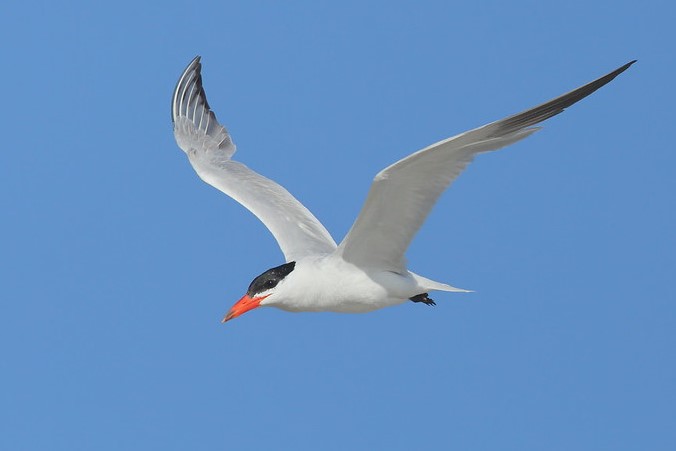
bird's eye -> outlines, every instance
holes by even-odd
[[[275,284],[273,280],[268,280],[265,282],[265,286],[269,288],[271,288],[275,286]]]

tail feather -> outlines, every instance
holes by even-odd
[[[459,292],[463,292],[468,293],[474,291],[455,287],[451,286],[451,285],[431,280],[413,273],[412,274],[417,282],[424,291],[436,291]]]

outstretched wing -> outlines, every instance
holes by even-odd
[[[200,56],[192,60],[181,76],[174,91],[172,103],[172,120],[174,124],[174,135],[179,146],[187,155],[191,164],[201,179],[228,195],[248,209],[262,221],[276,239],[287,261],[293,261],[305,256],[331,253],[337,248],[335,242],[321,223],[296,199],[285,189],[273,181],[260,175],[241,163],[231,160],[236,148],[227,130],[218,122],[214,113],[209,107],[202,84]]]
[[[404,254],[411,241],[440,195],[473,159],[477,153],[495,150],[521,140],[539,129],[533,126],[561,112],[611,81],[635,62],[635,60],[592,82],[543,104],[520,113],[441,141],[410,155],[381,171],[375,178],[361,212],[347,235],[340,245],[338,250],[345,260],[363,267],[375,267],[400,272],[405,268]]]

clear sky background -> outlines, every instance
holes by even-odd
[[[174,1],[172,2],[5,1],[0,8],[3,71],[0,268],[0,450],[410,450],[414,449],[511,450],[676,450],[676,228],[674,122],[676,57],[675,6],[669,1],[466,2],[282,2]],[[237,159],[284,185],[315,213],[339,241],[358,213],[374,174],[392,162],[435,141],[541,103],[636,59],[640,61],[605,88],[545,124],[545,129],[515,146],[478,158],[442,198],[407,253],[412,271],[477,292],[469,294],[436,293],[436,308],[410,303],[364,315],[296,314],[261,308],[222,326],[220,319],[257,274],[284,261],[273,238],[251,213],[198,179],[173,139],[169,106],[175,81],[194,55],[203,55],[204,80],[210,103],[238,145]]]

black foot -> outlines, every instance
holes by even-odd
[[[414,302],[421,302],[427,305],[432,306],[436,305],[436,304],[432,299],[428,297],[428,293],[424,293],[416,295],[410,298],[409,299]]]

